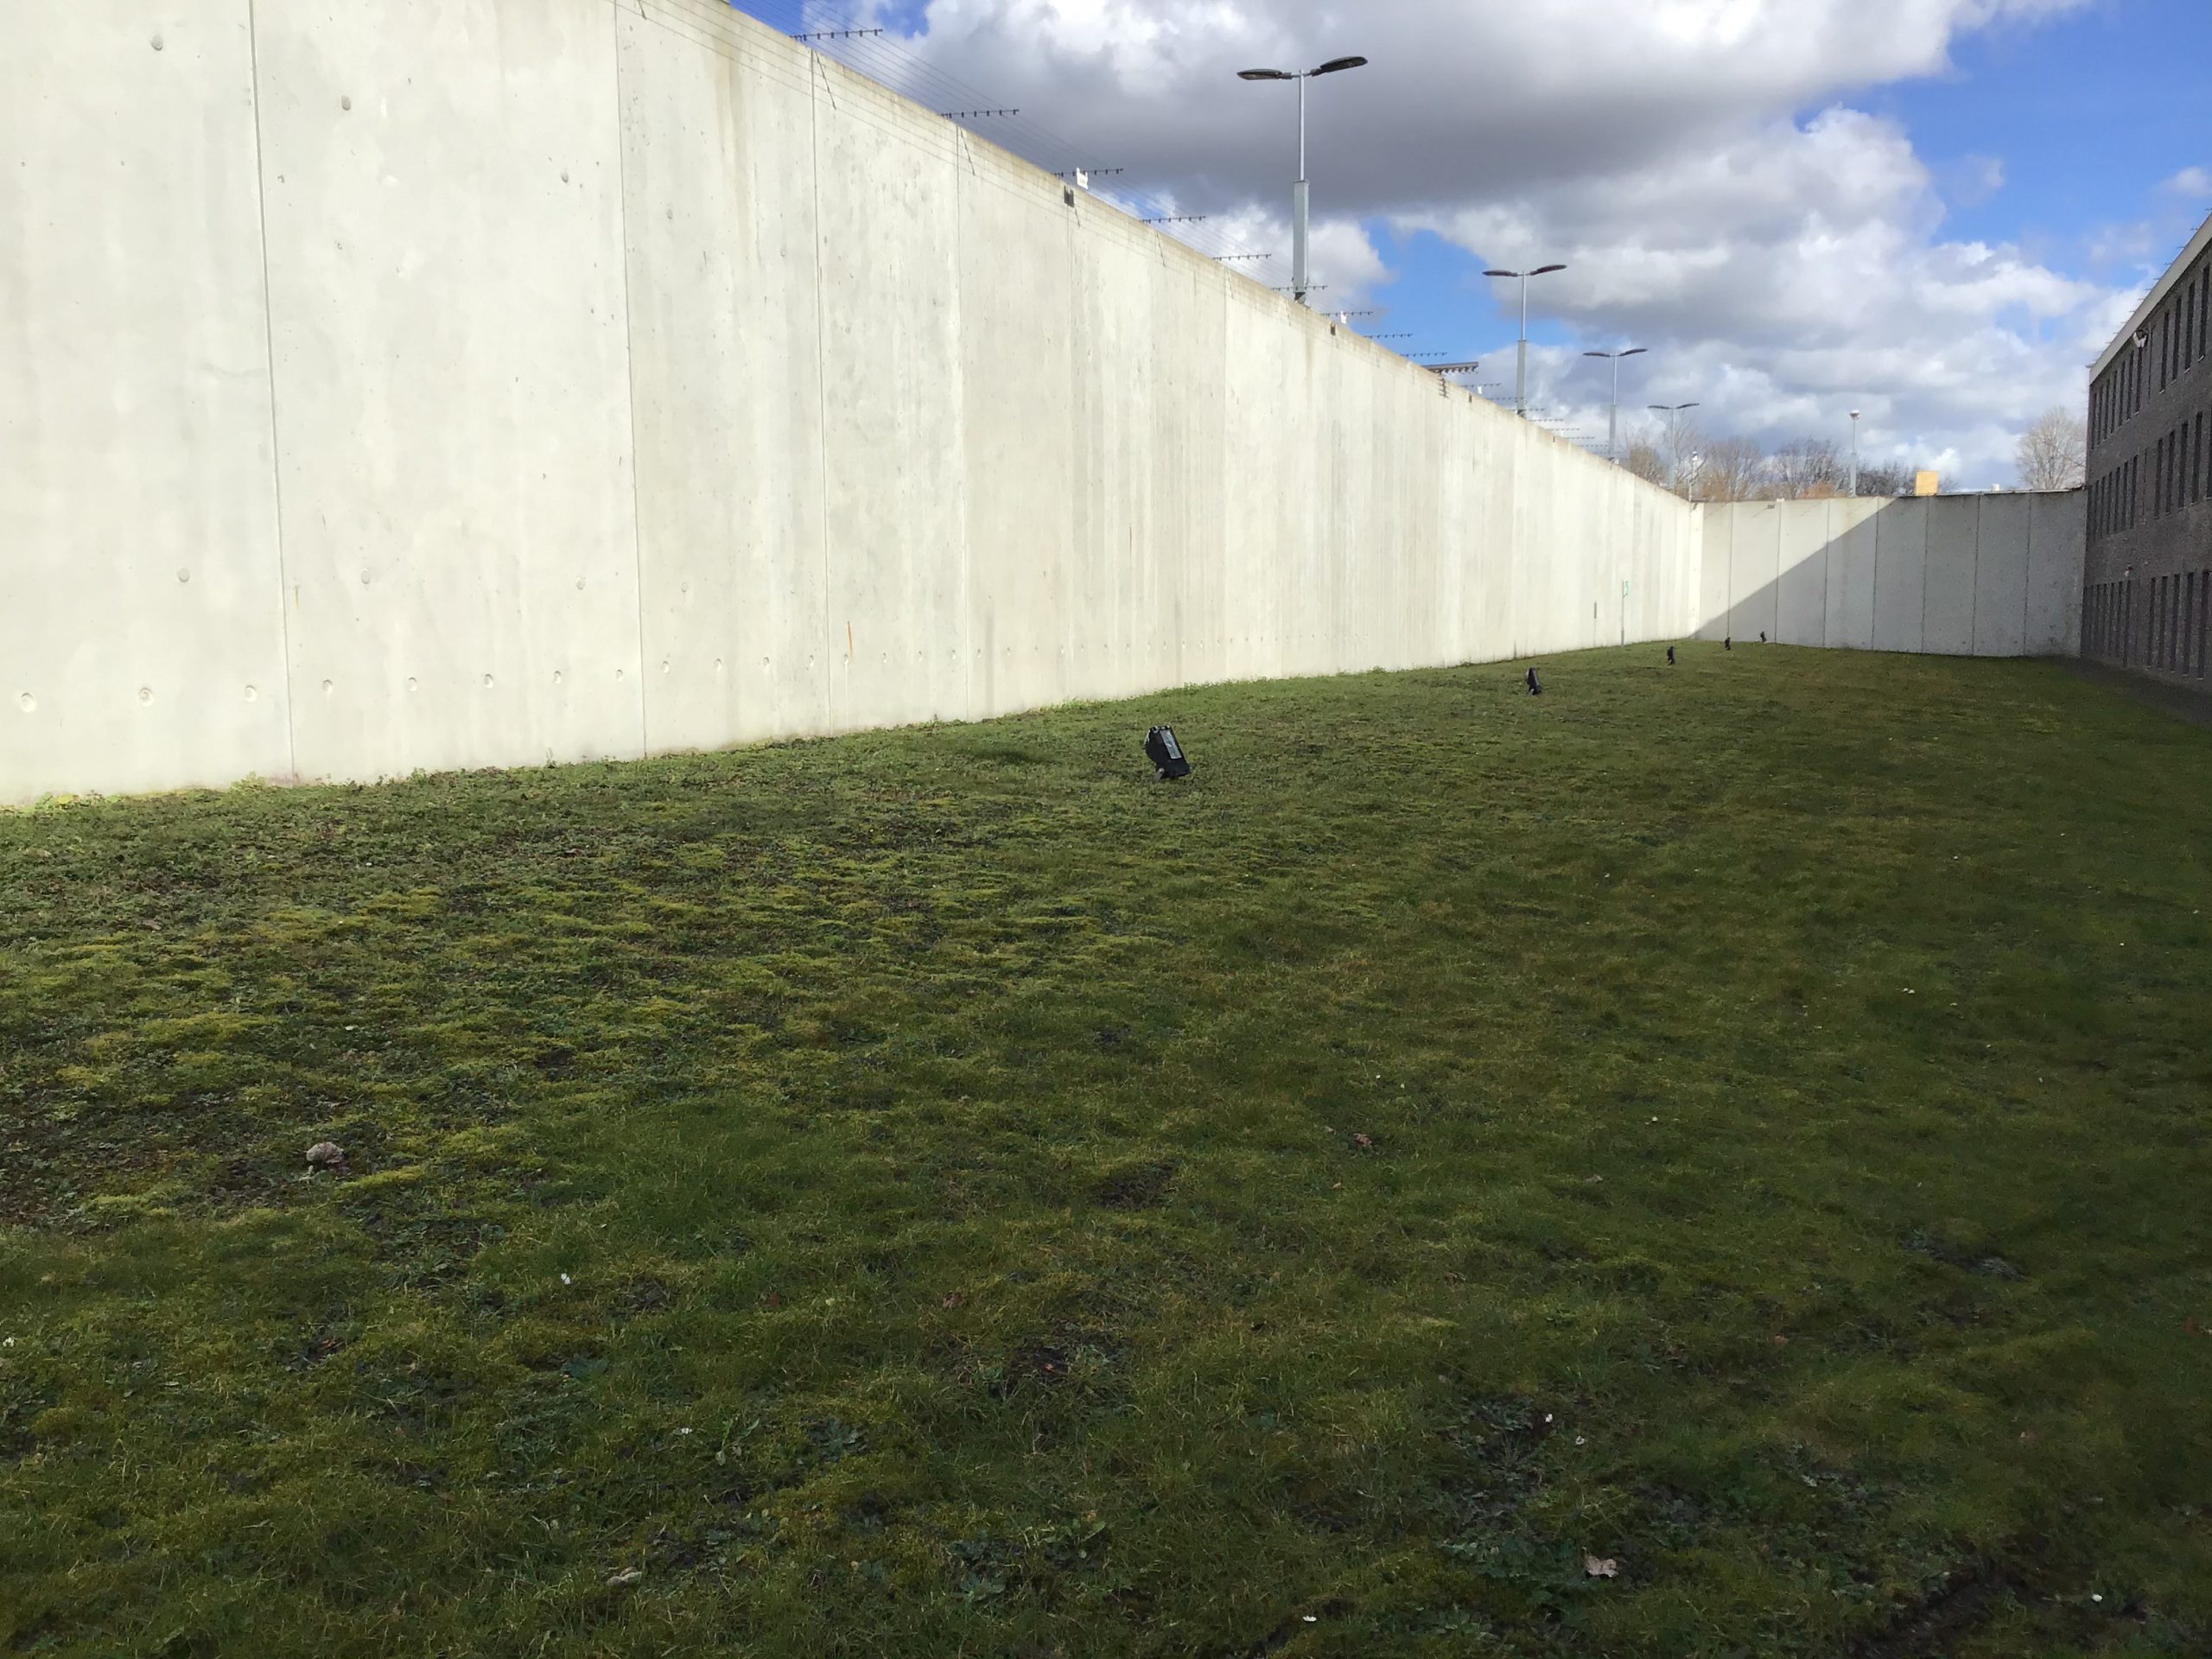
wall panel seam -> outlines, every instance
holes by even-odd
[[[278,584],[278,602],[288,772],[296,782],[299,777],[295,714],[296,693],[289,637],[291,598],[285,547],[281,426],[278,417],[273,314],[273,290],[269,246],[268,211],[261,111],[262,91],[258,57],[258,25],[255,0],[247,0],[249,65],[254,123],[257,226],[262,260],[265,363],[269,386],[270,460]]]
[[[617,220],[621,231],[620,264],[625,334],[625,364],[631,440],[630,467],[632,502],[632,566],[636,612],[639,757],[651,755],[649,706],[653,682],[650,672],[645,632],[645,594],[643,579],[646,552],[642,524],[641,460],[638,416],[638,358],[634,341],[635,305],[632,283],[627,145],[625,140],[620,27],[615,7],[609,7],[610,46],[613,69],[613,121],[617,164]]]

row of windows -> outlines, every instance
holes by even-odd
[[[2212,265],[2178,285],[2159,314],[2145,328],[2145,345],[2140,349],[2124,350],[2090,390],[2090,442],[2101,442],[2139,411],[2152,390],[2151,376],[2155,365],[2158,390],[2161,391],[2202,360],[2212,348]]]
[[[2147,483],[2146,516],[2154,520],[2203,500],[2212,490],[2212,429],[2204,412],[2183,423],[2139,457],[2130,457],[2089,486],[2089,535],[2099,537],[2131,529],[2138,523],[2138,482]]]
[[[2136,521],[2136,460],[2130,457],[2089,486],[2089,534],[2093,537],[2107,536],[2133,528]]]
[[[2154,482],[2152,517],[2162,517],[2202,499],[2205,467],[2205,416],[2200,412],[2193,424],[2186,421],[2155,445]]]
[[[2200,361],[2204,354],[2208,319],[2204,309],[2212,298],[2212,286],[2202,273],[2179,288],[2177,302],[2165,307],[2157,335],[2161,364],[2160,390]]]
[[[2165,673],[2207,677],[2208,648],[2212,646],[2212,569],[2173,574],[2148,582],[2141,603],[2142,635],[2138,639],[2134,626],[2139,611],[2134,580],[2124,579],[2092,586],[2087,593],[2083,621],[2083,648],[2089,657],[2126,665],[2135,663]]]
[[[2142,353],[2125,349],[2091,389],[2090,442],[2101,442],[2133,416],[2140,406],[2143,393]]]

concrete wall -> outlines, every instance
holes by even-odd
[[[0,57],[1,226],[0,375],[0,800],[275,778],[376,779],[413,770],[620,756],[1015,709],[1207,681],[1493,658],[1681,635],[1698,613],[1701,556],[1695,511],[1177,245],[712,0],[364,0],[342,9],[175,0],[154,17],[123,0],[29,9]],[[1799,627],[1816,607],[1807,586],[1786,607]]]
[[[1700,638],[1756,640],[1762,632],[1780,643],[1936,654],[1997,656],[2079,654],[2086,520],[2081,491],[2056,493],[1955,496],[1923,499],[1751,502],[1705,506],[1697,632]]]

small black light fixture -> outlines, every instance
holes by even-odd
[[[1676,654],[1675,648],[1670,645],[1667,650],[1667,662],[1669,666],[1676,665]]]
[[[1144,746],[1145,753],[1154,764],[1157,779],[1163,782],[1188,776],[1192,769],[1170,727],[1156,726],[1149,729]]]
[[[1527,694],[1532,696],[1542,696],[1542,686],[1535,667],[1531,666],[1527,671],[1525,681]]]

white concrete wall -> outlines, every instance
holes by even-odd
[[[1680,636],[1699,616],[1702,548],[1694,510],[1376,347],[711,0],[365,0],[340,8],[175,0],[153,21],[124,0],[30,8],[0,58],[1,226],[0,394],[0,800],[290,776],[340,779],[676,750],[1124,696],[1198,681],[1440,664]],[[1814,574],[1793,581],[1785,609],[1800,632],[1829,607]],[[1742,602],[1775,627],[1775,594]],[[1770,588],[1785,554],[1766,536]]]
[[[1746,502],[1704,507],[1696,631],[1700,638],[1756,640],[1762,628],[1781,643],[1936,654],[2002,656],[2077,654],[2086,525],[2081,492],[1885,499]]]
[[[252,57],[246,0],[173,0],[158,10],[111,2],[17,9],[0,50],[0,801],[66,787],[162,788],[292,773]]]

